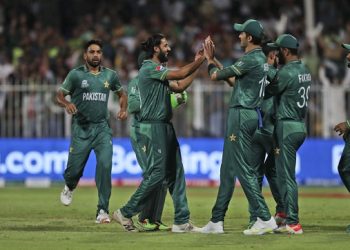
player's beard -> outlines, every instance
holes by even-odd
[[[168,57],[167,56],[164,52],[160,51],[158,57],[158,58],[160,62],[160,63],[164,63],[168,61]]]
[[[87,59],[86,61],[88,65],[94,68],[99,67],[101,63],[101,59],[97,60],[92,59],[90,60]]]

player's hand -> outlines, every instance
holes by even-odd
[[[213,47],[215,51],[215,45],[213,41],[209,35],[205,40],[205,43],[211,44]]]
[[[203,43],[204,51],[204,55],[207,59],[208,60],[213,60],[214,58],[214,54],[215,48],[214,43],[210,40],[212,39],[208,39],[208,36],[205,40],[204,45]]]
[[[72,115],[76,114],[78,110],[77,110],[76,106],[72,103],[68,103],[65,107],[66,112],[71,115]]]
[[[123,120],[127,119],[127,112],[123,110],[120,110],[117,115],[117,119],[119,120]]]
[[[343,135],[345,133],[349,130],[347,126],[347,123],[345,122],[343,122],[338,124],[334,127],[334,131],[338,133],[339,136]]]
[[[201,59],[204,55],[204,50],[202,47],[201,49],[197,51],[195,57],[195,61]]]

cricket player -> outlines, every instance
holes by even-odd
[[[275,130],[276,141],[277,145],[275,155],[275,161],[280,191],[285,204],[286,222],[286,226],[280,226],[276,231],[294,234],[303,234],[303,229],[299,222],[298,193],[298,188],[295,177],[296,154],[298,149],[303,143],[306,137],[306,129],[305,120],[311,83],[311,74],[303,62],[299,59],[298,54],[299,43],[295,37],[289,34],[284,34],[279,36],[275,42],[267,44],[271,47],[279,49],[279,64],[283,65],[279,70],[275,79],[272,83],[268,85],[266,90],[268,94],[276,95],[277,101],[277,106]]]
[[[275,143],[273,137],[273,133],[276,119],[276,99],[273,95],[264,99],[260,107],[262,115],[262,126],[259,126],[253,135],[252,150],[254,156],[249,159],[252,166],[258,175],[258,181],[261,189],[262,187],[264,175],[266,177],[268,182],[274,199],[276,203],[276,208],[275,219],[278,226],[285,225],[286,214],[284,212],[284,204],[278,187],[277,174],[275,166],[274,147]],[[267,77],[267,84],[273,81],[277,73],[278,59],[277,54],[277,50],[266,45],[269,42],[264,42],[262,49],[267,58],[269,69]],[[252,226],[256,220],[254,216],[250,218],[250,225]],[[254,211],[251,211],[251,215],[254,215]]]
[[[163,64],[167,62],[170,50],[170,46],[165,36],[161,34],[155,34],[142,44],[144,50],[147,54],[147,60],[144,61],[139,73],[139,80],[138,84],[141,102],[140,107],[140,115],[139,128],[136,132],[138,143],[142,145],[142,157],[145,165],[145,169],[142,182],[125,206],[113,212],[113,218],[123,226],[126,231],[137,231],[131,218],[143,209],[147,200],[155,189],[157,189],[166,181],[168,188],[173,200],[175,216],[172,228],[172,232],[179,233],[195,231],[195,227],[189,221],[190,214],[187,202],[185,177],[181,157],[179,145],[171,120],[172,116],[172,109],[170,105],[170,91],[181,92],[189,86],[190,82],[180,81],[196,71],[205,59],[203,55],[197,53],[195,60],[191,63],[177,70],[170,70]]]
[[[345,186],[350,193],[350,139],[349,135],[350,127],[350,120],[346,120],[347,121],[339,123],[335,126],[334,130],[340,134],[338,135],[342,135],[345,142],[345,146],[343,151],[341,157],[338,167],[338,171],[341,178]],[[350,44],[342,44],[342,47],[346,50],[347,54],[346,58],[348,62],[348,66],[350,69]],[[350,225],[349,225],[346,230],[349,234],[350,232]]]
[[[57,101],[60,106],[64,107],[68,114],[72,115],[72,133],[67,167],[64,173],[65,186],[60,197],[62,203],[67,206],[71,204],[73,192],[76,187],[83,172],[91,150],[94,150],[97,162],[95,176],[96,185],[98,190],[98,201],[96,219],[96,223],[109,223],[109,201],[111,193],[112,146],[112,132],[108,123],[109,113],[107,106],[110,89],[119,97],[120,110],[117,115],[118,119],[123,120],[127,119],[127,97],[123,90],[117,74],[114,70],[101,66],[102,54],[102,43],[98,40],[89,40],[84,47],[84,56],[85,64],[77,68],[70,71],[57,93]],[[71,102],[64,97],[68,95],[71,95]]]
[[[223,221],[234,190],[235,180],[236,175],[240,181],[249,203],[251,216],[257,218],[253,225],[242,233],[246,235],[259,235],[271,232],[277,227],[275,220],[271,215],[264,199],[262,195],[255,170],[250,164],[249,160],[252,156],[251,149],[253,136],[259,125],[260,110],[257,109],[261,104],[267,79],[268,67],[265,56],[261,48],[261,40],[263,36],[263,26],[256,20],[250,19],[242,24],[235,24],[234,29],[240,33],[239,38],[245,53],[236,63],[221,70],[217,67],[214,58],[214,45],[210,42],[206,42],[204,48],[204,53],[208,63],[208,72],[211,79],[215,81],[235,77],[235,81],[229,107],[227,123],[224,144],[222,163],[220,173],[220,185],[216,202],[212,210],[212,217],[207,225],[199,230],[203,233],[224,233]]]
[[[139,219],[137,223],[139,229],[143,231],[156,231],[154,230],[166,231],[172,229],[164,224],[161,219],[167,190],[167,184],[165,181],[159,189],[154,190],[152,195],[147,201],[147,203],[139,215]],[[137,76],[131,80],[128,85],[128,113],[133,115],[132,124],[130,130],[130,135],[131,143],[139,164],[144,172],[145,170],[145,164],[142,157],[142,145],[138,145],[137,132],[140,127],[139,123],[140,117],[140,97],[138,85],[139,77]],[[170,96],[171,100],[171,105],[173,109],[177,108],[186,102],[186,93],[182,92],[177,95],[172,92]],[[146,52],[142,51],[139,56],[138,61],[139,68],[141,68],[143,62],[146,56]],[[183,80],[192,82],[198,71],[195,72]]]

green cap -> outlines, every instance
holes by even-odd
[[[258,38],[262,38],[263,34],[263,27],[259,21],[253,19],[249,19],[242,24],[235,23],[234,26],[233,26],[236,31],[249,33],[251,35]]]
[[[342,44],[341,46],[347,50],[350,50],[350,44]]]
[[[279,48],[279,47],[286,48],[294,49],[298,49],[299,45],[298,40],[293,36],[289,34],[283,34],[279,36],[276,41],[272,43],[270,43],[266,44],[270,47]]]

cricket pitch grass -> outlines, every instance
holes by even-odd
[[[299,199],[300,221],[304,230],[304,235],[273,234],[258,236],[244,236],[242,232],[248,225],[247,201],[241,188],[236,188],[226,215],[224,226],[225,234],[219,235],[209,235],[192,233],[176,234],[169,232],[148,232],[130,233],[123,231],[120,225],[113,221],[109,224],[95,224],[95,216],[97,200],[97,192],[95,187],[79,187],[74,193],[72,204],[67,208],[60,204],[59,197],[63,185],[55,185],[51,188],[37,189],[14,185],[0,189],[0,249],[51,250],[57,249],[61,250],[76,249],[90,250],[99,249],[105,250],[110,249],[162,249],[166,250],[175,249],[211,249],[215,250],[232,249],[265,249],[269,250],[280,249],[349,249],[350,243],[350,234],[345,231],[350,222],[350,196],[344,187],[320,188],[303,187],[299,189]],[[216,198],[217,188],[192,188],[187,189],[188,198],[192,222],[197,226],[204,226],[210,218],[211,210]],[[124,205],[137,187],[114,187],[110,203],[110,213]],[[173,207],[171,198],[168,194],[163,215],[163,222],[172,226],[173,218]],[[273,214],[275,205],[268,188],[264,188],[264,195]]]

